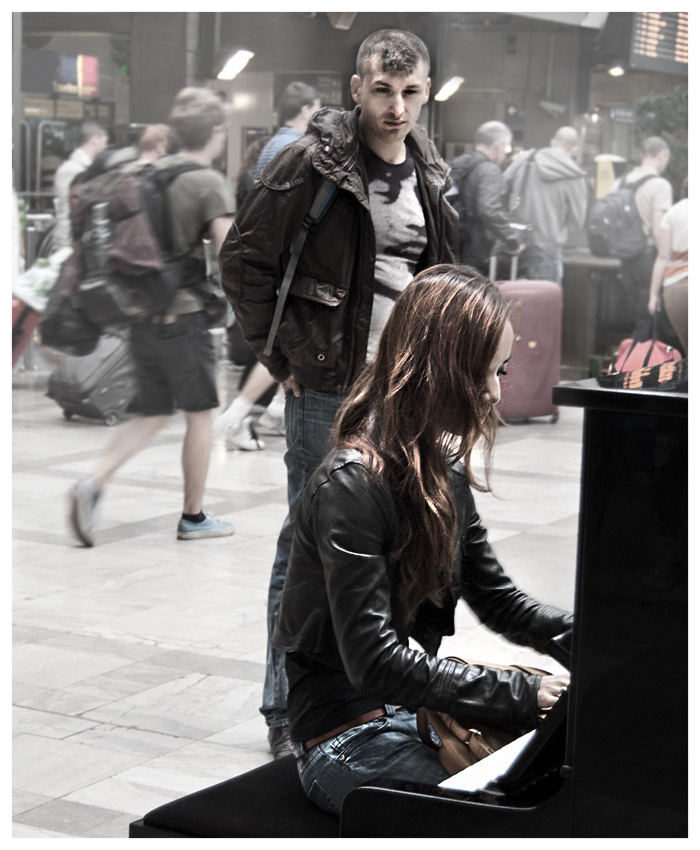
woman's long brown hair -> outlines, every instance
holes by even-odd
[[[395,494],[400,526],[398,545],[390,555],[391,562],[399,565],[399,597],[409,616],[426,599],[439,604],[451,577],[456,531],[456,516],[448,485],[448,470],[459,458],[463,459],[469,484],[480,490],[488,490],[488,463],[499,419],[492,405],[484,400],[487,375],[509,316],[509,306],[497,287],[468,267],[438,265],[419,273],[397,300],[381,336],[376,357],[358,378],[336,420],[336,447],[353,447],[364,454],[374,475],[385,475]],[[471,452],[480,438],[484,440],[486,476],[484,485],[474,479],[470,465]]]

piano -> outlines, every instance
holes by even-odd
[[[571,686],[513,759],[473,790],[408,782],[364,786],[348,794],[341,815],[340,837],[687,837],[687,697],[687,519],[688,509],[687,400],[687,361],[683,361],[686,383],[630,382],[629,377],[591,379],[554,388],[554,404],[584,408],[581,490],[573,632],[554,640],[549,653],[571,671]],[[498,752],[466,773],[495,758]]]

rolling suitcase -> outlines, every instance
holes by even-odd
[[[40,319],[40,313],[35,310],[21,299],[13,295],[12,300],[12,365],[14,366],[21,354],[32,337],[34,331]]]
[[[556,422],[559,414],[558,407],[552,403],[552,390],[560,381],[560,366],[563,300],[561,287],[554,282],[542,280],[517,280],[517,256],[511,259],[511,280],[496,282],[506,298],[517,302],[513,322],[515,337],[511,359],[507,368],[507,375],[501,379],[501,400],[498,407],[502,418],[506,421],[519,421],[537,417],[549,416],[552,422]]]
[[[136,390],[130,347],[127,341],[117,336],[102,336],[92,354],[84,356],[67,356],[49,376],[47,395],[55,400],[63,410],[64,418],[69,419],[74,415],[103,420],[106,425],[112,425],[128,417],[126,409]]]

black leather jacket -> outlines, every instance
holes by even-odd
[[[473,266],[483,273],[488,274],[490,255],[495,248],[517,250],[521,240],[510,225],[504,200],[505,184],[501,168],[480,151],[458,157],[452,164],[450,171],[453,182],[460,195],[459,247],[461,263]]]
[[[248,344],[278,382],[292,374],[299,383],[319,392],[345,393],[365,364],[374,290],[375,238],[369,204],[367,179],[359,146],[358,112],[328,107],[314,114],[307,134],[283,149],[264,170],[241,208],[220,252],[222,284]],[[448,169],[422,127],[416,125],[406,141],[415,163],[418,188],[425,218],[427,242],[418,270],[440,263],[455,263],[458,249],[457,216],[443,195],[449,185]],[[322,220],[310,229],[296,270],[275,345],[269,358],[263,354],[291,245],[311,205],[322,176],[336,182],[340,190]]]
[[[344,671],[356,691],[387,703],[415,707],[422,705],[447,712],[472,723],[481,722],[516,730],[532,729],[537,725],[537,693],[540,677],[464,664],[435,656],[443,635],[454,633],[454,611],[459,595],[467,602],[485,625],[516,643],[543,651],[549,639],[571,628],[573,616],[561,610],[542,605],[515,587],[505,574],[487,540],[462,466],[451,471],[451,488],[458,515],[458,532],[452,588],[441,609],[425,604],[411,621],[405,617],[396,595],[397,577],[384,556],[391,550],[399,527],[393,497],[386,480],[371,478],[358,451],[344,450],[331,453],[313,476],[299,503],[293,545],[272,644],[281,651],[305,653],[329,666]],[[408,648],[409,635],[419,641],[428,651]]]

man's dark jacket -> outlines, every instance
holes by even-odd
[[[538,725],[537,693],[541,677],[459,663],[436,655],[443,635],[454,634],[454,610],[461,596],[486,626],[513,642],[544,652],[549,640],[572,627],[572,616],[557,608],[542,604],[515,587],[503,570],[489,544],[461,463],[450,472],[450,487],[458,521],[452,585],[441,607],[425,603],[415,616],[407,616],[398,598],[398,565],[385,556],[397,547],[399,531],[394,496],[385,478],[372,478],[359,452],[349,449],[333,452],[315,472],[301,497],[295,522],[295,534],[272,644],[281,651],[305,654],[346,675],[353,689],[380,702],[415,707],[423,705],[466,721],[525,731]],[[427,651],[409,648],[409,636],[417,640]]]
[[[374,289],[375,237],[370,210],[367,179],[359,142],[359,107],[352,111],[326,107],[313,116],[308,133],[282,150],[263,171],[236,218],[221,251],[222,284],[248,344],[278,382],[292,375],[300,384],[316,391],[345,394],[365,363]],[[427,233],[427,244],[418,270],[457,259],[457,217],[443,196],[450,184],[447,166],[421,127],[415,126],[406,141],[414,160]],[[278,293],[290,255],[290,246],[310,208],[322,176],[336,183],[339,189],[323,219],[310,230],[300,258],[271,356],[263,355]]]
[[[494,247],[511,251],[516,251],[520,243],[517,235],[510,227],[504,203],[505,182],[501,168],[480,151],[455,158],[450,171],[454,186],[459,194],[459,246],[460,262],[474,267],[484,274],[488,274],[489,260]]]

